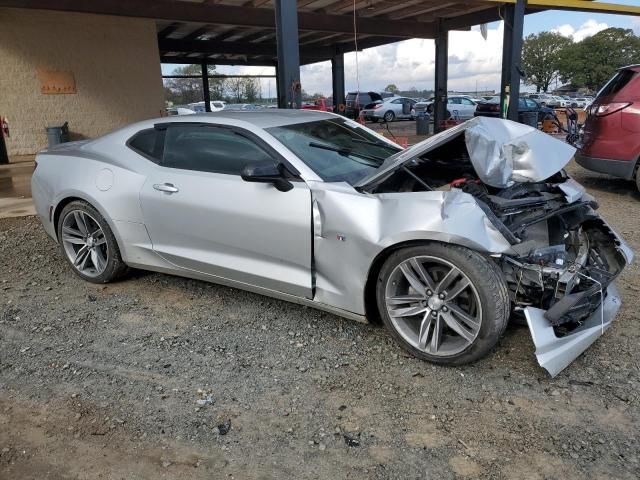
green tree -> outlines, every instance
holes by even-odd
[[[636,36],[631,29],[609,28],[587,38],[565,50],[562,55],[562,61],[559,69],[561,80],[579,87],[585,87],[591,90],[598,90],[607,82],[618,68],[631,64],[638,63],[640,56],[640,37]]]
[[[261,91],[260,81],[256,78],[243,78],[242,81],[243,92],[245,98],[248,103],[254,103],[260,95]]]
[[[543,91],[547,91],[551,83],[558,78],[558,72],[561,66],[562,54],[564,50],[571,47],[573,43],[570,39],[554,32],[541,32],[538,34],[530,34],[524,39],[522,55],[522,62],[521,67],[525,74],[525,83],[536,86],[538,92]]]
[[[396,94],[398,94],[400,90],[399,89],[395,84],[388,84],[384,89],[384,91],[390,92]]]
[[[175,105],[181,105],[203,101],[203,88],[201,76],[201,66],[197,64],[174,68],[171,75],[198,76],[194,78],[173,78],[164,80],[165,94],[165,99]],[[211,95],[212,99],[216,99],[221,97],[221,93],[224,89],[224,79],[214,78],[209,80]],[[214,75],[217,73],[214,66],[209,65],[207,69],[208,75]]]

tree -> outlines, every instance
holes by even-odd
[[[196,64],[178,67],[172,71],[172,75],[199,76],[195,78],[173,78],[164,80],[165,94],[165,99],[175,105],[181,105],[203,101],[203,88],[201,76],[201,66]],[[212,99],[221,99],[224,92],[225,84],[224,79],[217,78],[208,79]],[[206,72],[211,76],[217,73],[214,66],[209,65]]]
[[[578,87],[585,87],[591,90],[598,90],[609,80],[618,68],[639,62],[640,54],[640,37],[636,36],[631,29],[609,28],[587,38],[565,50],[562,55],[562,60],[559,70],[562,81],[573,84]]]
[[[523,44],[522,59],[521,67],[525,74],[525,83],[536,86],[538,92],[542,91],[546,92],[553,81],[558,78],[558,72],[561,66],[562,58],[562,53],[573,45],[572,40],[554,32],[541,32],[538,34],[531,34],[526,37]]]
[[[243,78],[242,81],[243,92],[247,102],[250,103],[254,103],[260,95],[261,91],[260,81],[256,78]]]
[[[244,79],[237,77],[230,77],[227,82],[227,86],[230,99],[233,103],[242,103],[244,91]]]
[[[400,90],[398,88],[395,84],[390,84],[385,87],[384,91],[390,92],[391,93],[398,94]]]

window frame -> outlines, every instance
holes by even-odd
[[[172,126],[197,126],[207,128],[215,128],[228,131],[241,136],[252,142],[270,156],[274,161],[276,165],[281,164],[285,167],[287,181],[304,181],[301,177],[299,171],[285,158],[263,139],[254,133],[246,129],[235,126],[223,124],[204,122],[163,122],[165,123],[156,124],[154,128],[158,128],[167,130]],[[160,167],[172,170],[177,170],[189,172],[210,173],[217,175],[225,175],[237,177],[241,177],[242,173],[231,173],[219,171],[203,170],[197,170],[172,167],[164,165],[164,154],[166,150],[166,134],[165,136],[165,145],[163,149],[163,158],[157,165]]]
[[[152,131],[159,132],[160,129],[156,128],[156,124],[154,126],[140,130],[135,133],[125,142],[125,146],[134,152],[150,161],[156,165],[160,165],[162,158],[156,158],[151,155],[136,148],[131,143],[140,135],[145,132]],[[165,141],[164,137],[165,133],[162,133],[162,157],[164,156],[164,143]],[[154,145],[154,149],[158,146]],[[157,132],[156,135],[160,135]],[[157,138],[156,141],[157,144]]]

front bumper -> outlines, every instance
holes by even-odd
[[[576,162],[584,168],[588,170],[611,175],[617,177],[629,180],[633,179],[636,162],[632,160],[620,160],[599,158],[590,156],[577,152],[575,156]]]
[[[541,367],[545,368],[549,373],[553,377],[563,370],[593,343],[609,328],[621,305],[620,297],[613,282],[602,294],[605,299],[600,305],[582,325],[564,337],[557,337],[553,328],[549,322],[544,316],[545,310],[532,307],[528,307],[523,310],[536,348],[535,354]]]

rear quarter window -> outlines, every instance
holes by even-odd
[[[163,154],[165,130],[163,129],[158,129],[153,128],[140,131],[128,140],[127,146],[136,152],[155,163],[160,163]]]
[[[631,70],[621,70],[604,86],[598,94],[597,97],[601,97],[614,95],[619,92],[626,87],[629,83],[638,73]]]

